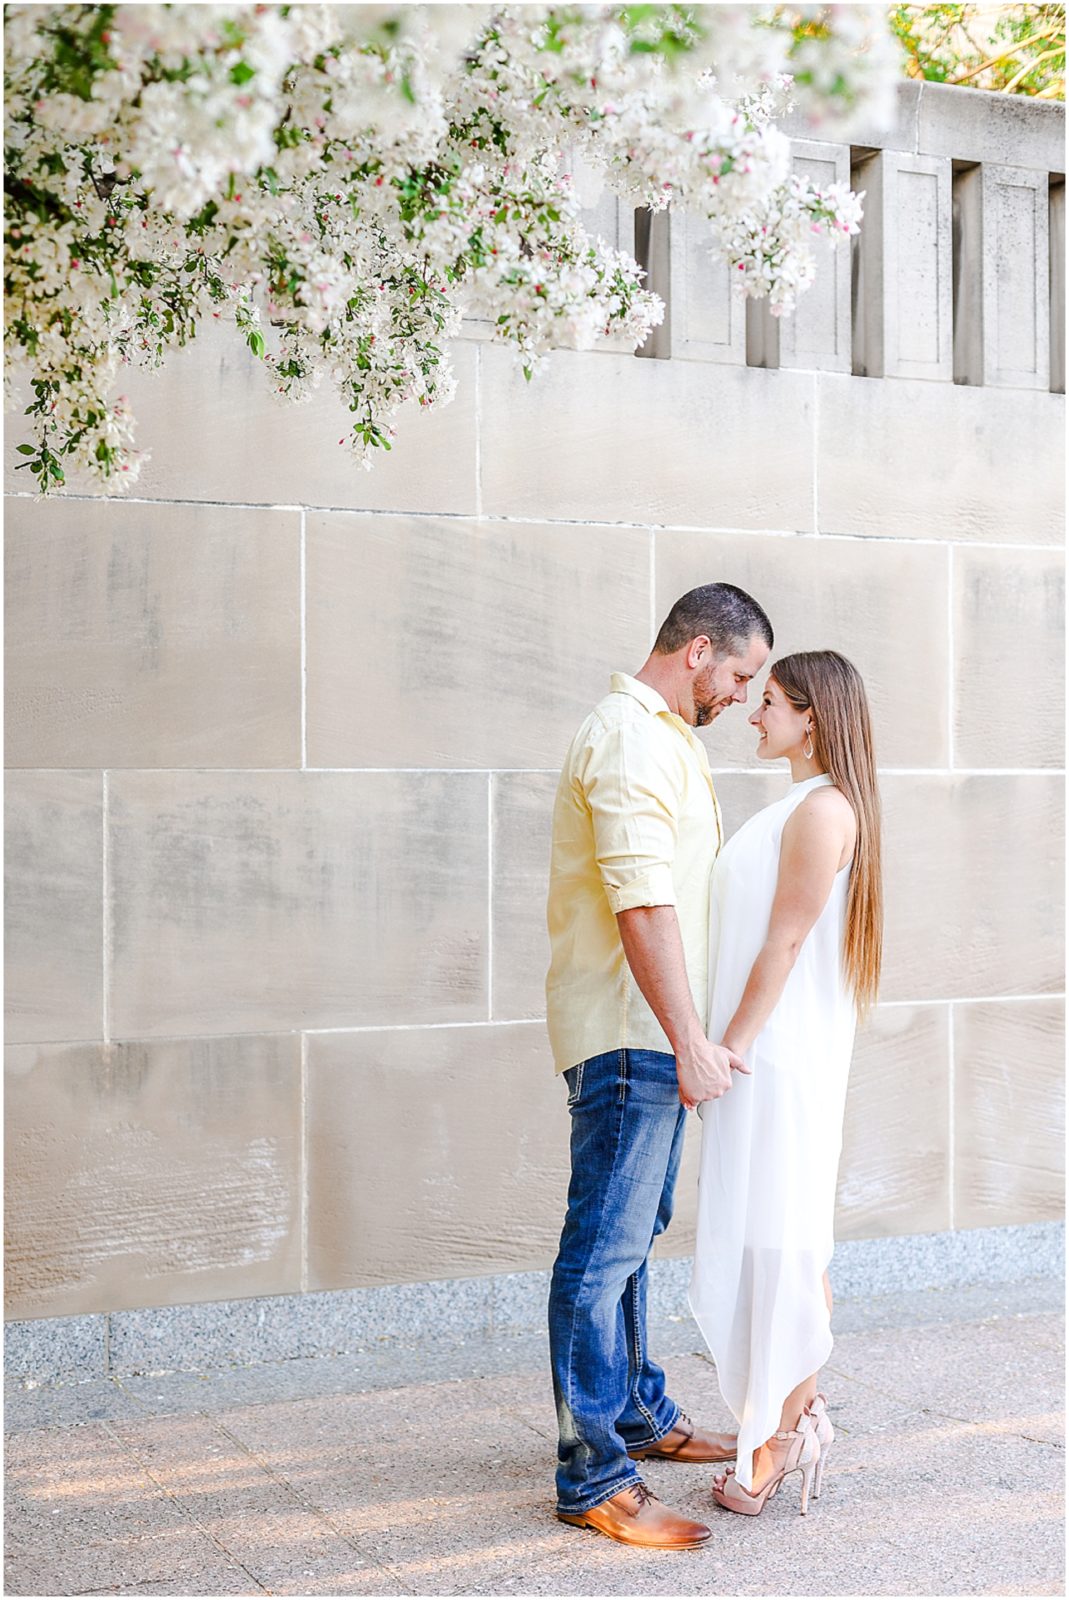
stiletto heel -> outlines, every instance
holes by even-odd
[[[817,1461],[813,1485],[813,1498],[819,1498],[821,1491],[823,1472],[828,1453],[835,1438],[835,1433],[827,1413],[826,1395],[818,1393],[806,1413],[810,1420],[820,1447],[820,1453]]]
[[[801,1466],[802,1480],[800,1515],[807,1515],[811,1483],[814,1479],[814,1474],[819,1471],[819,1456],[814,1460],[810,1460]],[[814,1489],[814,1499],[818,1494]]]
[[[802,1474],[801,1515],[807,1514],[810,1488],[815,1470],[819,1464],[820,1446],[809,1412],[802,1413],[797,1430],[777,1431],[773,1437],[778,1442],[787,1442],[786,1456],[783,1464],[756,1493],[744,1489],[738,1482],[733,1469],[729,1468],[721,1483],[714,1480],[712,1494],[717,1503],[726,1509],[746,1515],[758,1515],[777,1492],[788,1474],[799,1470]]]

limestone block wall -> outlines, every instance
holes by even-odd
[[[792,325],[744,305],[682,215],[637,230],[671,313],[653,357],[558,351],[530,386],[476,324],[455,348],[459,396],[443,413],[406,420],[393,455],[359,475],[337,444],[346,416],[326,395],[297,410],[275,405],[249,352],[217,331],[128,389],[154,460],[129,501],[80,487],[38,504],[7,461],[8,1315],[31,1317],[544,1268],[559,1236],[567,1173],[567,1115],[543,1034],[544,895],[551,798],[566,742],[615,669],[635,670],[673,598],[696,583],[723,578],[754,591],[775,621],[778,652],[834,645],[857,661],[872,693],[886,813],[887,961],[882,1001],[855,1054],[840,1187],[839,1235],[858,1239],[1055,1217],[1061,1194],[1061,522],[1063,196],[1060,108],[906,84],[891,134],[848,148],[798,138],[797,162],[862,179],[871,209],[853,261],[833,261]],[[741,711],[707,734],[729,828],[781,790],[786,776],[759,767]],[[667,1254],[690,1250],[695,1146],[690,1144]],[[619,238],[634,225],[609,206]]]

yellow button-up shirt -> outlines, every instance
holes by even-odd
[[[704,748],[689,725],[652,688],[623,673],[612,674],[611,691],[580,727],[566,758],[555,800],[548,908],[551,962],[546,982],[548,1028],[557,1073],[598,1054],[625,1047],[672,1052],[670,1043],[635,982],[623,950],[615,914],[638,906],[676,906],[692,997],[704,1024],[707,1003],[710,876],[722,838],[720,812]]]

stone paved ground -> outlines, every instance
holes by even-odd
[[[646,1478],[663,1499],[713,1525],[713,1540],[701,1551],[650,1556],[557,1523],[552,1514],[554,1418],[540,1337],[419,1348],[386,1346],[349,1357],[9,1392],[7,1404],[7,1594],[332,1595],[1042,1595],[1063,1593],[1062,1294],[1057,1284],[1032,1283],[898,1296],[836,1307],[837,1346],[824,1378],[838,1435],[820,1501],[801,1519],[796,1488],[785,1488],[759,1519],[732,1517],[710,1503],[708,1468],[647,1463]],[[652,1343],[665,1362],[673,1393],[688,1412],[713,1426],[727,1423],[714,1376],[691,1323],[661,1324]]]

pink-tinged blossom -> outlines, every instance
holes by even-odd
[[[680,207],[707,220],[714,246],[749,295],[768,297],[774,315],[789,312],[814,277],[813,236],[841,240],[858,231],[861,199],[840,184],[821,189],[791,173],[790,144],[774,123],[789,101],[825,129],[838,116],[839,138],[862,110],[874,121],[887,106],[895,65],[881,18],[871,6],[828,8],[826,37],[796,41],[789,21],[773,7],[726,5],[630,14],[613,6],[311,5],[134,4],[117,7],[86,89],[55,55],[55,22],[76,36],[98,25],[98,8],[67,5],[10,7],[6,25],[6,139],[11,170],[51,196],[51,213],[9,203],[14,248],[6,263],[5,340],[9,358],[47,386],[48,400],[30,418],[37,444],[112,485],[135,481],[140,464],[128,402],[108,398],[120,365],[159,363],[206,319],[225,319],[268,369],[279,398],[302,403],[327,380],[354,412],[345,443],[364,467],[395,437],[392,422],[401,406],[441,407],[456,391],[447,348],[466,315],[484,320],[531,373],[554,347],[589,349],[605,338],[635,348],[665,316],[634,260],[591,232],[590,210],[605,193],[629,206]],[[666,24],[690,29],[686,53],[670,60],[658,44]]]

